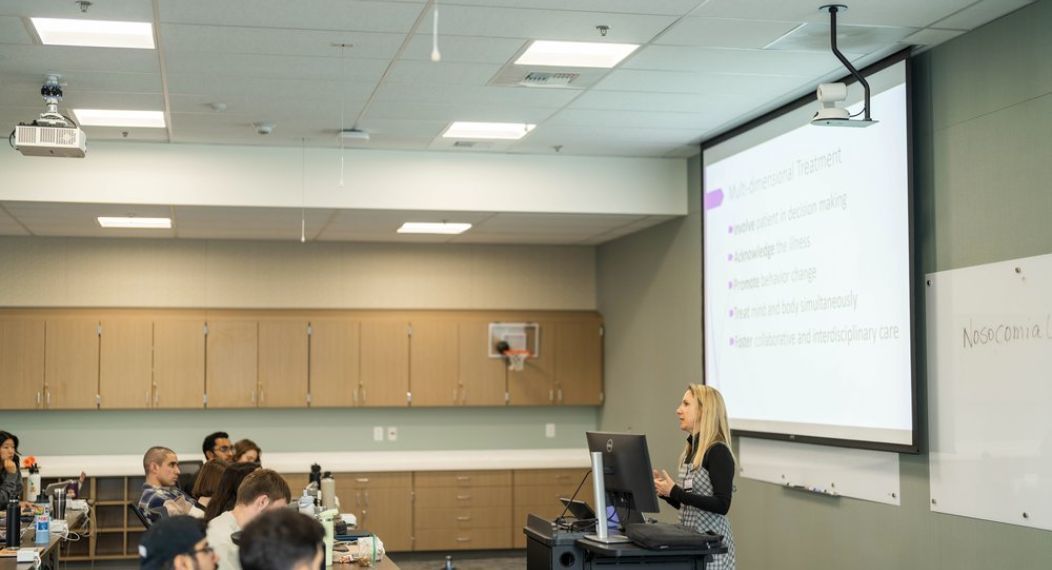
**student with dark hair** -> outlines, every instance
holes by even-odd
[[[235,464],[228,466],[223,472],[216,490],[205,511],[204,521],[207,523],[221,514],[234,508],[239,486],[248,475],[260,467],[256,464]]]
[[[223,473],[228,465],[227,462],[220,460],[213,460],[205,463],[201,468],[194,483],[191,494],[196,502],[196,506],[203,512],[216,492]]]
[[[228,462],[233,461],[233,446],[227,433],[220,431],[207,435],[202,444],[202,450],[206,461],[218,459]]]
[[[144,534],[139,545],[140,570],[216,570],[216,558],[212,548],[208,544],[203,524],[200,520],[185,516],[179,516],[158,521]]]
[[[314,570],[322,567],[324,560],[324,530],[320,523],[310,517],[288,509],[275,509],[262,514],[245,527],[240,540],[240,560],[242,570]]]
[[[224,512],[208,523],[208,540],[215,550],[221,568],[236,570],[240,568],[237,545],[233,542],[232,535],[240,530],[265,511],[287,506],[291,498],[288,484],[279,474],[271,470],[261,469],[248,474],[241,483],[237,491],[236,503],[232,510]]]
[[[176,486],[180,472],[177,455],[170,448],[155,446],[147,450],[143,457],[143,464],[145,479],[137,508],[153,523],[170,516],[185,515],[190,514],[193,505],[192,499]]]
[[[0,430],[0,502],[5,508],[10,499],[22,500],[23,490],[22,476],[19,468],[20,458],[18,452],[19,439],[13,434],[6,431]]]

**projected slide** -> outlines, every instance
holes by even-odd
[[[725,396],[734,429],[902,445],[913,443],[908,183],[907,110],[904,64],[898,63],[878,78],[871,108],[878,124],[865,128],[815,127],[806,123],[815,106],[744,133],[704,152],[704,251],[705,365],[707,382],[719,388]]]

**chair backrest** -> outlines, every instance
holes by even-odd
[[[152,526],[150,521],[136,504],[132,503],[127,504],[129,510],[137,517],[146,529],[148,529]]]
[[[186,495],[191,495],[197,476],[202,467],[204,462],[200,460],[187,460],[178,462],[180,473],[177,485]]]

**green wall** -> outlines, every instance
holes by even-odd
[[[267,452],[328,451],[373,451],[580,448],[585,446],[583,432],[596,427],[596,409],[585,407],[539,407],[535,408],[469,408],[254,410],[3,412],[0,427],[18,434],[23,455],[82,455],[140,454],[152,445],[163,445],[179,451],[199,450],[204,436],[213,431],[226,431],[235,439],[250,437]],[[373,426],[398,427],[398,441],[373,442]],[[545,423],[556,423],[556,438],[545,438]]]
[[[929,272],[1052,252],[1052,92],[1052,2],[1038,2],[917,57],[913,68],[915,203],[918,280]],[[1050,532],[930,512],[928,455],[901,455],[902,506],[897,507],[844,498],[832,500],[738,477],[731,513],[740,570],[943,569],[1052,569],[1052,536]],[[673,421],[673,409],[687,382],[700,379],[701,316],[699,174],[700,159],[690,161],[691,215],[602,246],[598,253],[598,305],[606,320],[607,405],[600,413],[600,429],[632,429],[648,434],[656,466],[673,464],[683,440]],[[923,350],[921,346],[921,410],[926,410]],[[975,493],[998,493],[993,489],[976,489]]]

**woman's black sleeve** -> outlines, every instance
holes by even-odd
[[[678,485],[675,485],[671,491],[668,497],[659,495],[661,499],[665,501],[677,510],[680,509],[681,505],[680,501],[676,500],[672,498],[672,493],[675,493],[676,489],[679,489]]]
[[[734,460],[729,448],[721,444],[717,444],[708,449],[702,465],[708,470],[713,489],[713,496],[708,496],[686,491],[677,485],[672,490],[669,498],[670,505],[673,501],[722,515],[727,514],[731,503],[734,471]]]

